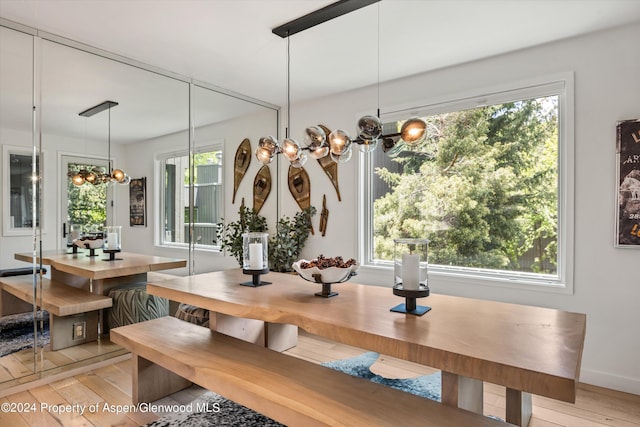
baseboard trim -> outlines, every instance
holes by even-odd
[[[594,370],[582,369],[580,375],[580,382],[623,392],[640,395],[640,378],[630,378],[614,375],[610,373]]]

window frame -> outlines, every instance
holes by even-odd
[[[28,236],[33,235],[34,226],[26,227],[16,227],[11,224],[10,217],[11,219],[10,210],[11,205],[10,200],[10,188],[11,174],[10,155],[18,155],[28,157],[33,157],[33,148],[29,146],[19,146],[2,144],[2,196],[3,236]],[[46,221],[44,219],[41,211],[42,198],[37,203],[37,207],[39,219],[39,224],[34,227],[40,229],[44,235]],[[37,153],[39,164],[39,168],[38,173],[42,175],[44,170],[44,161],[45,151]],[[40,188],[37,191],[43,194],[42,181],[35,185]],[[31,204],[31,197],[27,202]]]
[[[222,249],[220,245],[208,245],[173,242],[165,242],[164,237],[163,216],[165,204],[164,167],[166,160],[177,157],[189,157],[189,169],[192,170],[192,160],[190,156],[205,152],[214,151],[219,151],[222,153],[221,160],[221,166],[222,186],[223,190],[225,186],[225,160],[224,139],[217,139],[208,142],[201,146],[191,150],[187,149],[175,151],[156,153],[154,165],[154,176],[156,176],[156,184],[154,185],[155,211],[154,245],[158,247],[168,248],[188,251],[192,245],[195,251],[222,253]],[[220,213],[224,218],[225,206],[224,196],[222,199],[222,205],[220,208]],[[183,220],[183,225],[194,224]]]
[[[574,79],[572,71],[472,91],[392,108],[381,115],[381,121],[386,122],[405,119],[414,116],[424,116],[477,107],[553,95],[558,95],[558,258],[558,270],[556,276],[532,273],[434,265],[429,265],[429,278],[438,282],[453,282],[461,284],[494,286],[525,290],[542,291],[565,294],[573,294],[574,290],[574,129]],[[359,189],[358,218],[363,218],[358,229],[358,254],[364,274],[370,272],[392,271],[394,264],[390,261],[373,261],[373,215],[372,182],[373,170],[372,157],[360,152],[358,165]]]

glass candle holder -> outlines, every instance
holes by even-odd
[[[121,238],[122,226],[107,226],[105,229],[104,239],[105,238],[103,249],[107,251],[121,251]]]
[[[419,290],[428,286],[428,239],[407,239],[394,239],[394,286],[401,285],[403,290]]]
[[[69,230],[67,234],[67,246],[69,247],[73,246],[73,242],[78,239],[81,238],[82,232],[82,225],[80,224],[69,224]]]
[[[251,232],[242,234],[243,240],[243,270],[258,271],[268,270],[268,233],[256,232]]]
[[[241,285],[255,287],[266,285],[272,282],[260,281],[260,275],[268,273],[269,269],[268,264],[268,233],[258,232],[251,232],[242,234],[243,240],[243,274],[252,275],[252,281],[241,283]]]

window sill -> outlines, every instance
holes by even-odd
[[[540,292],[571,295],[573,291],[572,287],[566,283],[540,278],[507,276],[503,277],[487,274],[483,275],[466,272],[445,269],[441,267],[431,267],[428,274],[430,287],[434,289],[441,286],[451,289],[453,285],[509,289],[514,289],[520,291]],[[386,287],[392,287],[393,281],[393,266],[384,264],[361,265],[358,271],[358,275],[351,280],[360,283]]]
[[[188,253],[189,249],[189,244],[164,244],[156,244],[155,246],[156,248],[172,250],[182,250]],[[206,253],[210,253],[223,255],[223,251],[218,247],[213,247],[199,246],[194,246],[194,251],[199,252]]]

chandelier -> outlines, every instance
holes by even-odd
[[[287,40],[287,120],[286,137],[280,144],[273,135],[260,138],[255,154],[259,162],[264,165],[271,163],[277,154],[283,154],[293,167],[301,168],[309,156],[317,160],[329,155],[336,163],[344,163],[350,160],[353,152],[352,148],[354,144],[358,145],[361,151],[367,153],[373,151],[381,141],[384,153],[393,154],[405,145],[411,146],[416,145],[425,140],[427,124],[424,120],[416,117],[408,119],[403,123],[399,132],[383,134],[383,125],[381,121],[379,108],[376,116],[367,114],[357,121],[357,137],[352,139],[347,131],[340,129],[333,130],[327,135],[320,125],[307,127],[304,134],[303,145],[289,136],[290,124],[290,36],[324,22],[381,0],[342,0],[310,13],[273,29],[273,33]]]
[[[101,167],[96,167],[90,170],[86,169],[82,169],[76,173],[70,172],[67,174],[75,186],[80,186],[86,183],[95,185],[106,184],[116,184],[128,185],[131,179],[122,169],[113,169],[111,159],[111,108],[120,105],[116,102],[112,101],[105,101],[102,103],[82,111],[79,115],[85,117],[90,117],[103,111],[108,109],[108,171]]]

